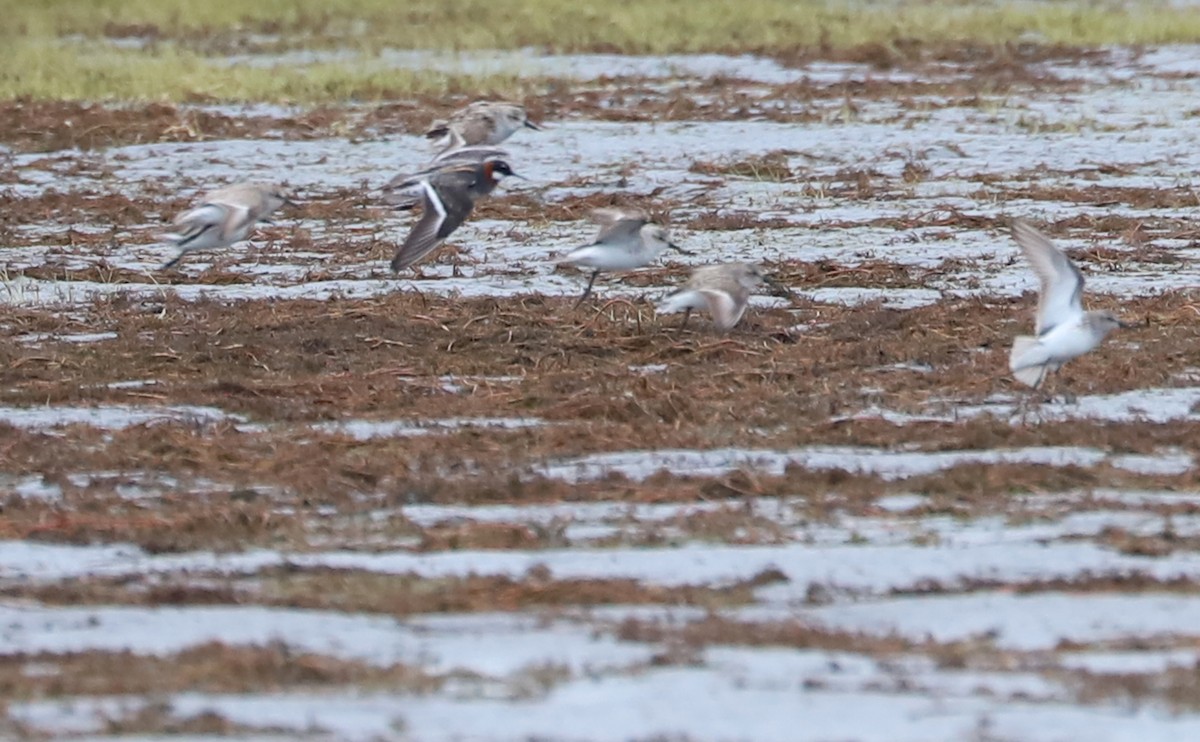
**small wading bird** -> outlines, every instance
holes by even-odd
[[[565,256],[558,263],[593,269],[585,291],[573,306],[578,307],[590,296],[597,277],[601,272],[631,270],[648,264],[669,248],[684,254],[691,254],[671,242],[667,229],[661,225],[652,223],[646,212],[635,209],[603,208],[592,211],[591,220],[601,227],[593,242],[575,249]]]
[[[424,136],[436,142],[436,146],[443,149],[452,149],[464,146],[497,145],[522,128],[541,130],[540,126],[528,120],[526,110],[522,105],[500,101],[477,101],[455,112],[446,120],[435,121]]]
[[[278,186],[246,182],[233,185],[210,192],[203,197],[201,205],[178,215],[173,222],[178,231],[162,236],[179,249],[178,255],[163,265],[162,270],[170,269],[187,253],[204,249],[229,246],[247,237],[257,223],[264,220],[283,205],[296,206],[285,191]]]
[[[1024,221],[1013,220],[1012,234],[1039,279],[1040,286],[1035,330],[1037,336],[1019,336],[1014,339],[1009,361],[1010,368],[1016,380],[1038,389],[1050,371],[1056,371],[1068,361],[1096,348],[1111,331],[1119,327],[1132,327],[1107,310],[1084,311],[1082,301],[1084,279],[1077,267],[1046,237]]]
[[[739,322],[745,311],[751,295],[765,284],[773,295],[794,300],[794,296],[788,289],[764,274],[759,267],[743,263],[731,263],[697,268],[685,284],[670,294],[658,305],[657,312],[666,314],[686,310],[685,317],[679,328],[680,333],[684,329],[693,309],[707,310],[717,328],[722,331],[729,331]]]
[[[411,208],[417,200],[404,192],[410,189],[419,189],[423,213],[391,260],[391,270],[398,272],[417,263],[434,250],[465,221],[479,198],[489,195],[503,177],[509,176],[520,177],[502,157],[494,154],[480,159],[475,157],[442,159],[429,168],[413,175],[397,177],[385,187],[385,199],[400,209]]]

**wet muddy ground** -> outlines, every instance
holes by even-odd
[[[1200,484],[1195,460],[1200,423],[1199,245],[1196,48],[1091,52],[1015,47],[948,59],[560,58],[519,62],[533,75],[564,75],[550,94],[525,101],[546,131],[518,133],[507,145],[524,180],[505,185],[420,271],[395,277],[386,264],[412,219],[381,204],[381,185],[430,157],[420,129],[461,99],[323,108],[5,104],[0,199],[0,687],[8,701],[0,728],[13,738],[112,738],[145,733],[240,739],[1181,740],[1200,733]],[[1046,394],[1021,389],[1005,372],[1011,337],[1031,330],[1034,280],[1002,226],[1013,216],[1032,220],[1069,250],[1087,277],[1091,302],[1138,324],[1067,367]],[[174,252],[157,239],[173,215],[207,188],[244,177],[285,182],[303,203],[235,248],[189,255],[175,271],[157,270]],[[641,205],[669,220],[675,240],[696,254],[598,282],[595,299],[571,309],[587,277],[554,261],[593,234],[587,211],[603,205]],[[738,259],[760,263],[795,290],[796,301],[762,297],[731,334],[655,313],[653,304],[696,265]]]

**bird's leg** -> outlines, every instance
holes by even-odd
[[[468,264],[470,260],[470,255],[456,245],[452,246],[453,252],[449,254],[449,258],[451,265],[451,276],[455,278],[462,278],[464,265]]]
[[[1039,377],[1033,386],[1028,398],[1031,402],[1036,394],[1039,405],[1053,403],[1053,395],[1047,391],[1048,385],[1047,383],[1050,375],[1050,370],[1048,366],[1042,366]]]
[[[1017,420],[1023,426],[1028,424],[1030,415],[1035,413],[1043,404],[1053,403],[1053,398],[1047,395],[1044,387],[1048,374],[1048,369],[1043,367],[1040,376],[1032,387],[1020,388],[1016,393],[1016,399],[1013,410]]]
[[[692,312],[692,307],[687,307],[685,311],[685,315],[683,320],[680,325],[677,331],[677,336],[682,335],[683,331],[687,324],[689,319]]]
[[[1064,405],[1078,405],[1078,400],[1077,395],[1069,389],[1062,392],[1062,401]],[[1058,375],[1056,371],[1055,375],[1056,379]],[[1056,383],[1056,387],[1062,386]]]
[[[1054,392],[1059,392],[1061,385],[1059,382],[1060,370],[1061,366],[1058,367],[1048,368],[1046,373],[1048,378],[1053,380],[1052,385]],[[1077,396],[1068,390],[1061,394],[1061,403],[1065,405],[1073,405],[1077,404]],[[1047,401],[1053,402],[1055,399],[1055,395],[1051,394]]]
[[[1037,390],[1032,390],[1032,393],[1023,395],[1022,396],[1016,407],[1016,412],[1020,425],[1024,426],[1032,424],[1039,424],[1042,420],[1039,415],[1042,405],[1050,401],[1042,397]]]
[[[590,295],[592,291],[594,283],[600,272],[599,270],[594,270],[585,289],[585,290],[573,307],[573,309],[577,309]]]

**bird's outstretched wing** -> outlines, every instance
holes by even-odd
[[[592,244],[615,242],[624,242],[637,236],[642,226],[648,223],[649,217],[645,212],[638,209],[612,208],[600,208],[592,211],[590,215],[591,220],[601,228]]]
[[[1077,267],[1043,234],[1024,221],[1014,220],[1012,226],[1013,236],[1038,277],[1040,284],[1036,331],[1039,336],[1051,330],[1055,327],[1082,314],[1082,295],[1084,279]]]
[[[421,182],[423,210],[422,215],[392,259],[391,266],[394,271],[399,271],[418,262],[435,249],[453,232],[460,226],[473,209],[473,201],[468,189],[475,176],[473,167],[440,172],[436,177]]]

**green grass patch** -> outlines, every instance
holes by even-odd
[[[988,4],[963,0],[835,2],[828,0],[435,0],[260,0],[253,2],[171,0],[0,0],[0,38],[7,64],[0,76],[0,97],[115,99],[137,98],[325,101],[352,98],[378,98],[457,87],[470,91],[492,85],[515,86],[515,80],[481,80],[468,75],[442,75],[391,70],[352,59],[300,67],[219,66],[211,60],[232,52],[268,53],[292,49],[347,48],[369,56],[383,48],[449,50],[539,48],[556,52],[610,51],[640,54],[704,52],[754,53],[795,57],[881,44],[886,46],[998,44],[1024,38],[1068,46],[1200,42],[1200,13],[1153,0],[1130,0],[1122,3],[1069,0]],[[134,38],[149,42],[145,48],[117,47],[112,40]]]
[[[562,51],[616,50],[631,53],[750,50],[779,51],[813,45],[849,46],[901,38],[934,41],[1002,42],[1028,32],[1042,34],[1047,42],[1086,45],[1192,41],[1200,39],[1200,14],[1193,8],[1173,8],[1163,0],[1004,2],[993,3],[964,0],[861,2],[821,0],[452,0],[259,0],[255,2],[171,0],[0,0],[8,36],[39,38],[79,35],[87,37],[142,35],[181,40],[250,33],[293,37],[304,46],[313,42],[406,48],[470,49],[536,46]]]
[[[17,59],[16,66],[0,73],[0,99],[104,100],[233,101],[312,102],[391,99],[418,94],[486,93],[501,97],[518,96],[539,82],[503,74],[480,76],[396,69],[370,63],[324,62],[295,66],[225,65],[191,51],[164,46],[151,50],[116,49],[99,42],[65,45],[58,42],[19,42],[8,50]]]

